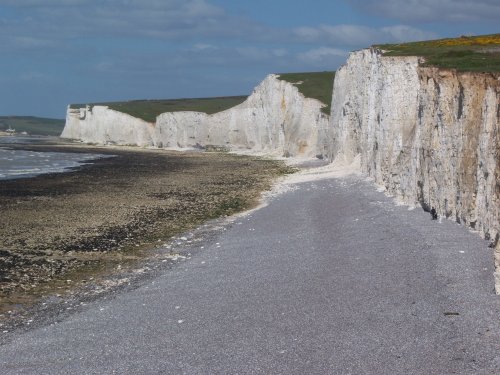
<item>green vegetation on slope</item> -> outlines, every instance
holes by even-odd
[[[399,44],[393,44],[375,45],[375,47],[385,51],[384,56],[421,56],[425,58],[424,66],[435,66],[443,68],[452,68],[462,71],[489,72],[500,72],[500,34],[454,38]]]
[[[0,130],[4,131],[9,128],[15,129],[17,133],[26,132],[31,135],[42,135],[59,136],[64,128],[65,120],[59,119],[42,118],[29,116],[0,116]]]
[[[226,110],[242,103],[247,99],[247,96],[230,96],[228,97],[198,98],[188,99],[146,100],[135,100],[119,102],[110,102],[79,104],[71,104],[70,109],[82,108],[88,105],[92,106],[99,105],[107,106],[111,109],[139,118],[149,122],[155,122],[158,115],[168,112],[191,111],[203,112],[208,114],[212,114]],[[333,87],[333,81],[335,72],[311,72],[309,73],[289,73],[279,74],[279,78],[297,86],[299,90],[304,96],[317,99],[326,105],[322,110],[324,113],[329,114]]]
[[[287,73],[279,74],[279,79],[286,81],[295,85],[305,97],[313,98],[318,100],[327,106],[322,108],[322,112],[330,115],[330,109],[332,97],[334,76],[336,72],[330,71],[325,72],[315,72],[293,73]]]
[[[120,102],[89,103],[89,105],[103,105],[120,112],[126,113],[134,117],[142,119],[149,122],[155,122],[158,115],[167,112],[192,111],[203,112],[209,114],[216,113],[230,108],[240,104],[247,99],[247,96],[232,96],[230,97],[198,98],[188,99],[152,100],[136,100]],[[85,107],[85,104],[72,104],[70,108],[80,108]]]

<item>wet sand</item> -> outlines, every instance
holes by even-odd
[[[53,292],[52,284],[59,279],[74,285],[127,259],[138,259],[158,244],[207,220],[245,210],[257,204],[261,192],[269,188],[274,178],[290,171],[283,163],[260,158],[219,153],[207,153],[197,152],[185,153],[133,148],[110,148],[50,144],[46,145],[12,146],[37,151],[63,151],[110,154],[116,157],[102,159],[78,168],[73,172],[42,175],[34,178],[0,181],[0,208],[2,215],[0,223],[0,313],[12,308],[13,304],[33,302],[38,296]]]

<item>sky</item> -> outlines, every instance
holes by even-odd
[[[376,44],[496,33],[500,32],[500,0],[230,0],[0,0],[0,116],[25,115],[55,118],[65,118],[67,104],[110,101],[246,95],[270,73],[336,70],[346,59],[349,52]]]

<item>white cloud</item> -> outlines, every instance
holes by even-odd
[[[421,30],[410,26],[404,25],[398,25],[394,26],[384,27],[380,29],[380,33],[379,37],[384,40],[375,43],[381,43],[386,41],[403,42],[419,41],[424,40],[434,39],[438,37],[438,35],[434,33]]]
[[[281,48],[279,49],[275,49],[272,51],[272,55],[274,55],[276,57],[284,57],[288,55],[288,51],[285,49]]]
[[[95,69],[99,72],[107,72],[112,71],[115,66],[115,63],[111,61],[101,61],[95,65]]]
[[[191,37],[208,38],[213,37],[240,38],[252,38],[253,36],[267,38],[273,33],[271,29],[257,23],[228,14],[221,7],[211,4],[209,0],[107,0],[98,2],[94,0],[0,0],[0,5],[9,6],[15,12],[7,12],[8,16],[0,14],[0,39],[6,35],[17,36],[36,35],[41,38],[52,39],[57,41],[74,38],[89,37],[142,37],[175,40],[184,40]]]
[[[263,62],[275,62],[278,60],[285,60],[289,53],[286,49],[282,48],[270,48],[260,47],[248,46],[246,47],[239,47],[235,48],[236,54],[232,53],[230,48],[227,50],[228,54],[235,56],[236,59],[240,60],[240,63]]]
[[[190,1],[184,1],[186,4],[187,15],[191,17],[205,17],[209,16],[216,17],[224,14],[223,10],[206,2],[203,0],[194,0]],[[142,3],[142,0],[135,0],[139,3]],[[161,1],[158,3],[162,3]]]
[[[318,48],[314,49],[301,53],[297,54],[297,59],[302,63],[310,64],[316,66],[328,64],[333,67],[331,69],[335,66],[334,61],[338,61],[339,56],[344,59],[349,54],[346,51],[335,48],[323,47]]]
[[[242,47],[236,49],[237,53],[242,57],[248,60],[258,61],[262,61],[268,59],[271,55],[270,50],[254,47]]]
[[[488,20],[497,21],[500,17],[500,2],[496,0],[390,0],[380,1],[376,0],[348,0],[363,11],[394,19],[413,22],[422,21],[426,22],[439,21],[461,21]]]
[[[34,71],[27,71],[29,72],[24,72],[19,75],[19,79],[22,81],[29,82],[46,82],[52,79],[49,75],[42,73]]]
[[[304,41],[312,41],[312,42],[317,40],[321,37],[322,33],[321,28],[307,27],[299,27],[294,30],[294,34],[300,39]]]
[[[195,51],[196,51],[215,50],[219,48],[211,44],[205,43],[197,43],[193,45],[192,50]]]
[[[376,30],[365,26],[344,24],[345,25],[341,25],[329,26],[328,25],[322,26],[323,31],[329,38],[333,42],[338,41],[343,44],[348,45],[368,45],[373,35]]]
[[[347,46],[351,48],[361,47],[365,47],[375,43],[396,42],[402,42],[436,38],[436,34],[405,25],[398,25],[379,28],[375,28],[359,25],[350,25],[344,24],[342,25],[321,25],[315,28],[310,27],[304,28],[304,27],[295,29],[294,32],[297,37],[305,42],[316,43],[327,43],[332,46]]]
[[[48,39],[38,38],[30,36],[17,36],[19,37],[14,37],[10,39],[12,43],[20,47],[29,48],[42,48],[53,47],[56,45],[53,41]]]
[[[92,2],[89,0],[0,0],[0,5],[10,5],[20,7],[46,6],[69,6],[85,4]]]

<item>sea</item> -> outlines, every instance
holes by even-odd
[[[23,136],[10,136],[0,136],[0,180],[27,178],[49,173],[62,173],[70,171],[79,166],[90,163],[94,160],[109,156],[109,155],[85,153],[51,152],[39,152],[13,149],[8,146],[15,144],[29,144],[46,143],[47,137]]]

